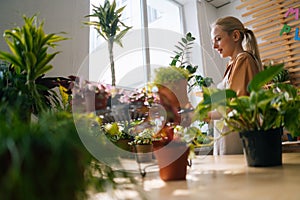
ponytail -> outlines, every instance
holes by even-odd
[[[259,68],[259,71],[262,71],[263,69],[261,60],[259,52],[256,38],[252,30],[246,28],[244,29],[245,41],[245,45],[244,43],[245,50],[251,53],[252,53],[255,58]]]

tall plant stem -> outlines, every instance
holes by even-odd
[[[108,47],[110,62],[111,71],[112,79],[112,86],[115,86],[116,85],[115,70],[114,62],[113,49],[113,42],[114,44],[113,38],[110,38],[108,41]]]

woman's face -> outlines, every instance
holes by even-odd
[[[213,44],[213,48],[216,49],[223,58],[227,57],[231,57],[233,56],[236,45],[236,44],[234,41],[232,34],[230,36],[227,32],[223,31],[219,25],[217,25],[213,27],[211,32],[211,36]]]

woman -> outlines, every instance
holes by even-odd
[[[226,67],[222,82],[218,84],[217,88],[224,89],[230,89],[235,90],[238,96],[249,95],[246,87],[255,74],[262,70],[262,66],[257,45],[256,39],[252,31],[244,27],[241,21],[235,17],[229,16],[230,17],[219,18],[212,26],[211,36],[213,43],[213,48],[218,51],[222,58],[230,57],[230,60]],[[214,155],[237,154],[243,153],[241,141],[238,134],[229,134],[216,141],[214,145]],[[208,120],[215,120],[214,136],[218,137],[222,131],[223,134],[229,130],[224,124],[220,126],[220,121],[218,121],[222,116],[216,111],[211,111],[208,115]],[[243,47],[243,40],[245,43],[245,47]]]

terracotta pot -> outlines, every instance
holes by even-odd
[[[149,162],[153,161],[152,160],[153,145],[151,144],[145,144],[143,145],[135,145],[136,152],[137,154],[136,153],[137,157],[137,161],[140,163]]]
[[[158,93],[160,100],[161,105],[166,109],[167,115],[167,122],[172,122],[178,124],[182,123],[182,118],[180,114],[178,112],[183,108],[190,104],[188,97],[187,86],[188,88],[188,83],[186,79],[180,79],[179,81],[173,82],[169,84],[163,84],[165,85],[158,84]]]
[[[181,143],[175,142],[174,141],[169,143],[169,144],[158,150],[154,151],[155,158],[156,158],[160,169],[159,173],[162,180],[167,181],[180,180],[184,180],[186,179],[187,167],[188,163],[189,147],[187,147],[185,143]]]

